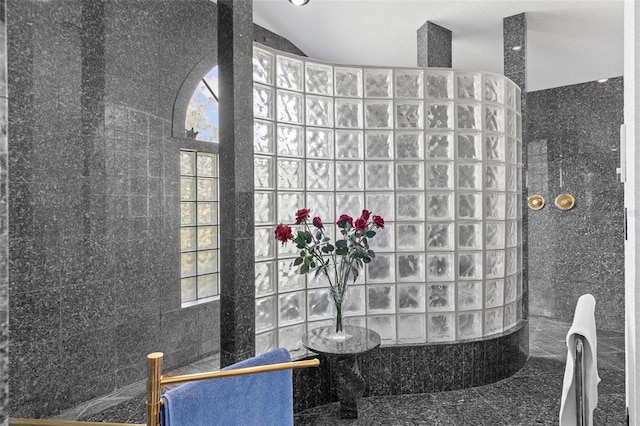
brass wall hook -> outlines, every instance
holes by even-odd
[[[545,201],[543,197],[540,195],[532,195],[528,197],[528,205],[530,209],[535,210],[539,210],[545,205]]]
[[[559,209],[564,210],[569,210],[573,208],[575,204],[575,199],[572,195],[568,194],[561,194],[557,196],[555,200],[555,204]]]

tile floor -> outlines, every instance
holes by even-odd
[[[337,420],[338,404],[330,404],[295,414],[295,426],[374,425],[402,426],[407,425],[557,425],[566,357],[565,336],[571,324],[535,317],[530,319],[530,358],[521,371],[509,378],[493,384],[464,390],[426,394],[362,398],[359,403],[359,418],[355,420]],[[624,348],[624,333],[598,330],[598,362],[599,374],[602,380],[598,388],[600,402],[594,412],[594,425],[625,425]],[[144,383],[131,386],[118,394],[110,395],[63,413],[57,418],[78,420],[144,423]],[[219,361],[215,356],[175,372],[179,374],[206,370]]]

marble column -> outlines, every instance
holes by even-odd
[[[451,45],[452,35],[451,31],[435,24],[431,22],[427,21],[424,25],[417,30],[417,67],[435,67],[452,68],[452,50]]]
[[[253,30],[252,15],[252,2],[243,0],[218,0],[219,103],[221,107],[219,113],[220,209],[221,275],[220,302],[221,310],[221,368],[254,355],[255,350],[254,263],[254,213],[252,63]]]
[[[0,425],[6,425],[8,421],[8,381],[9,377],[8,364],[8,233],[8,216],[7,189],[8,181],[7,164],[8,160],[7,131],[7,111],[8,107],[7,88],[7,62],[5,0],[0,0],[0,7]]]
[[[528,318],[529,293],[528,288],[528,212],[526,199],[528,195],[526,178],[527,158],[527,124],[526,61],[526,48],[527,30],[525,13],[503,18],[504,75],[518,85],[521,89],[522,140],[523,138],[522,157],[523,165],[522,174],[523,190],[522,194],[523,200],[523,223],[522,227],[523,239],[523,318]]]

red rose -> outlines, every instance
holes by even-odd
[[[315,227],[319,229],[321,229],[323,228],[323,224],[321,218],[319,217],[314,217],[312,222]]]
[[[275,231],[275,236],[276,240],[282,242],[283,246],[288,240],[290,240],[294,239],[294,235],[293,235],[291,227],[283,224],[278,224]]]
[[[365,221],[370,219],[370,211],[363,209],[361,216]]]
[[[310,209],[301,209],[296,212],[296,220],[295,225],[299,225],[305,220],[309,217],[309,215]]]
[[[342,214],[338,220],[337,223],[338,226],[342,228],[345,228],[347,223],[351,226],[349,227],[353,227],[353,218],[345,214]]]
[[[357,230],[363,233],[364,233],[367,228],[367,221],[362,217],[358,219],[357,219],[354,226]]]
[[[384,219],[381,217],[377,215],[373,215],[372,220],[374,224],[375,225],[380,228],[384,228]]]

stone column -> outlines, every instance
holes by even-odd
[[[0,0],[0,7],[0,140],[0,424],[8,424],[8,381],[9,377],[8,350],[8,233],[8,216],[7,189],[8,181],[7,164],[8,160],[7,119],[8,106],[7,83],[7,60],[5,0]]]
[[[427,21],[424,25],[417,30],[417,67],[435,67],[452,68],[452,50],[451,45],[452,35],[451,31],[435,24],[431,22]]]
[[[504,75],[518,85],[521,89],[522,136],[523,140],[522,155],[523,166],[522,175],[523,189],[522,193],[523,201],[523,230],[523,318],[528,318],[528,248],[528,211],[526,199],[528,195],[526,178],[528,138],[527,133],[526,70],[526,45],[527,31],[525,13],[503,18]]]
[[[221,367],[253,356],[255,351],[254,262],[254,201],[253,146],[252,55],[253,40],[252,2],[244,0],[218,0],[218,50],[219,72],[219,152],[221,272],[220,282],[221,330]]]

